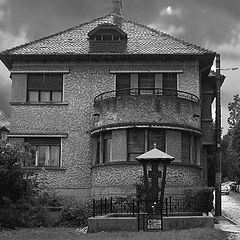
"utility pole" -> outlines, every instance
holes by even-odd
[[[215,84],[216,90],[216,98],[215,127],[215,171],[216,175],[215,180],[215,215],[217,216],[221,216],[221,190],[222,172],[220,147],[221,141],[221,101],[220,90],[221,84],[220,63],[220,54],[216,54],[216,86]]]

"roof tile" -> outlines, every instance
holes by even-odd
[[[114,24],[114,17],[116,16],[113,12],[105,16],[80,25],[38,40],[7,50],[1,53],[4,55],[49,55],[54,54],[54,55],[77,54],[83,55],[88,54],[94,54],[91,49],[88,38],[88,33],[100,24],[107,23]],[[123,48],[122,54],[162,54],[185,55],[200,55],[208,53],[213,53],[213,51],[208,50],[196,45],[187,42],[167,34],[137,23],[121,18],[121,28],[127,35],[128,40],[126,48]],[[106,49],[106,52],[100,52],[103,53],[109,54]],[[115,52],[119,54],[119,51]]]

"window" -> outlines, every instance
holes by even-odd
[[[158,129],[149,129],[148,136],[148,150],[150,150],[154,148],[154,143],[158,144],[157,145],[157,148],[162,151],[164,152],[165,150],[165,131]]]
[[[157,148],[162,151],[165,151],[165,131],[160,129],[132,129],[128,131],[128,161],[135,161],[136,157],[140,155],[149,150],[153,149],[153,144],[155,143],[157,144]]]
[[[27,89],[27,101],[30,102],[62,102],[63,88],[63,74],[57,73],[35,73],[33,74],[28,74]]]
[[[188,164],[190,163],[190,136],[191,138],[190,134],[184,133],[182,133],[181,138],[181,150],[182,162]]]
[[[112,153],[112,138],[111,140],[112,135],[111,132],[105,132],[107,133],[103,133],[98,136],[97,135],[96,149],[96,153],[95,164],[106,163],[110,162],[111,161]]]
[[[2,141],[6,141],[7,139],[7,134],[8,136],[7,132],[2,132],[1,135],[1,139]]]
[[[103,163],[107,163],[110,162],[111,154],[111,133],[107,133],[109,134],[104,134],[103,139]]]
[[[177,94],[176,89],[177,91],[177,73],[164,73],[163,76],[163,90],[164,88],[163,93],[165,95],[175,95]]]
[[[130,74],[124,73],[122,74],[117,74],[116,77],[116,87],[117,93],[116,91],[117,96],[129,95],[130,91],[129,88],[130,90]],[[126,90],[123,90],[124,89]]]
[[[196,135],[191,134],[187,133],[182,133],[182,162],[188,164],[196,165],[200,165],[200,138]]]
[[[25,140],[24,141],[29,143],[30,144],[35,148],[35,152],[33,153],[32,158],[30,162],[24,162],[24,166],[55,166],[59,167],[60,165],[61,142],[61,138],[25,138]]]
[[[143,74],[138,74],[138,87],[140,92],[138,93],[143,94],[152,94],[154,93],[155,83],[155,74],[145,73]],[[148,88],[153,89],[151,90],[147,90]]]
[[[131,161],[135,161],[135,158],[141,154],[143,154],[145,151],[145,130],[143,129],[130,129],[128,133],[128,160]]]

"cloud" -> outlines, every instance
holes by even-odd
[[[0,30],[0,49],[3,50],[19,45],[26,43],[29,40],[26,37],[26,31],[22,30],[17,34],[19,35],[13,35],[13,34],[9,32],[5,32]]]
[[[180,18],[182,17],[182,12],[180,8],[173,9],[171,6],[167,6],[167,7],[162,9],[160,13],[161,16],[168,16],[166,15],[174,16]]]

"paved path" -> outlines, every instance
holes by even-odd
[[[218,218],[219,224],[215,224],[215,228],[220,228],[225,231],[229,232],[228,237],[229,240],[240,240],[240,194],[231,191],[229,195],[222,195],[222,215],[227,217],[227,219],[225,218]]]

